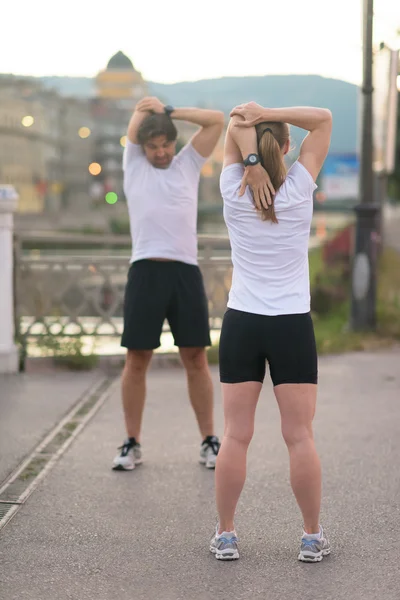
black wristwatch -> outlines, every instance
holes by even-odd
[[[169,105],[166,105],[164,108],[164,110],[165,114],[169,117],[171,117],[172,112],[175,110],[173,106]]]
[[[258,154],[254,153],[250,153],[244,161],[243,161],[245,166],[253,166],[261,162],[261,160]]]

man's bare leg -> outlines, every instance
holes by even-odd
[[[187,374],[188,387],[191,404],[195,413],[202,438],[203,439],[209,436],[214,436],[213,403],[213,385],[209,368],[206,350],[205,348],[192,348],[180,348],[180,355]]]
[[[127,435],[130,438],[135,438],[137,442],[140,442],[141,428],[146,392],[146,375],[153,353],[151,350],[127,350],[126,361],[122,376],[122,399]]]

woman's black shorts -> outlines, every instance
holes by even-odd
[[[318,379],[317,355],[313,324],[310,313],[269,316],[248,313],[232,309],[228,309],[225,314],[221,333],[219,350],[220,374],[221,383],[237,383],[251,381],[263,382],[266,370],[266,360],[269,364],[270,374],[274,386],[287,383],[307,383],[316,384]]]

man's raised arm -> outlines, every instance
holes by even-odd
[[[196,151],[202,156],[206,158],[211,155],[218,141],[224,126],[224,115],[222,111],[194,108],[175,108],[170,114],[171,118],[192,123],[201,127],[192,138],[191,142]]]
[[[147,97],[139,101],[136,106],[133,113],[128,126],[127,135],[129,141],[134,144],[138,144],[137,134],[141,124],[145,118],[154,112],[164,112],[164,105],[156,98],[151,98]]]

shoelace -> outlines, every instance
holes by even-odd
[[[215,455],[218,455],[220,444],[216,437],[209,437],[204,440],[203,444],[211,448],[212,448],[213,451]]]
[[[130,449],[133,449],[134,445],[130,443],[126,443],[124,444],[117,449],[120,450],[121,450],[121,456],[127,456],[128,453]]]

